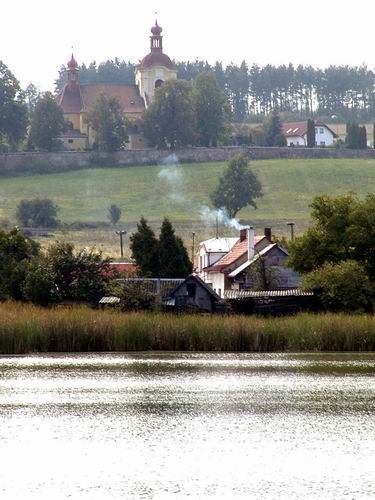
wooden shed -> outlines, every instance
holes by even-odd
[[[191,274],[180,284],[175,289],[171,294],[171,298],[175,309],[204,311],[209,312],[221,311],[221,299],[219,295],[196,274]]]

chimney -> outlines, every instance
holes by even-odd
[[[268,228],[264,228],[264,236],[268,239],[271,244],[272,241],[272,232],[271,228],[266,227]]]
[[[245,241],[247,238],[247,233],[248,229],[246,228],[240,230],[240,242]]]
[[[251,226],[247,229],[248,249],[248,259],[249,261],[253,259],[255,252],[255,232],[252,226]]]

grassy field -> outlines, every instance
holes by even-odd
[[[334,314],[303,314],[281,318],[262,318],[251,316],[181,315],[154,313],[120,313],[108,310],[96,311],[82,306],[71,308],[40,308],[25,304],[9,303],[1,303],[0,308],[0,354],[19,354],[39,352],[147,351],[152,350],[185,351],[277,352],[320,351],[373,351],[375,347],[375,316]]]
[[[184,239],[188,242],[192,231],[197,232],[197,239],[213,236],[215,231],[213,220],[207,220],[201,213],[203,205],[209,204],[209,195],[223,170],[225,162],[198,164],[185,164],[177,167],[145,166],[141,167],[93,169],[65,173],[6,178],[0,178],[0,219],[6,219],[15,224],[16,207],[20,200],[41,197],[51,198],[60,208],[59,217],[64,223],[106,221],[107,209],[111,203],[117,203],[123,210],[122,224],[131,230],[143,214],[157,228],[164,216],[168,216]],[[362,195],[375,189],[375,160],[325,160],[270,160],[253,162],[251,166],[258,175],[263,187],[264,196],[258,203],[258,211],[247,207],[238,214],[243,223],[252,223],[258,229],[268,225],[279,233],[287,233],[286,222],[295,221],[297,233],[303,231],[309,223],[309,205],[314,196],[321,193],[336,195],[352,190]],[[95,244],[103,248],[117,248],[117,240],[112,228],[105,228],[100,230],[68,231],[57,233],[54,237],[73,239],[81,246]]]

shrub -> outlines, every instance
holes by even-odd
[[[369,309],[373,291],[368,277],[363,267],[357,262],[350,260],[337,263],[326,263],[320,267],[304,276],[302,282],[302,287],[316,292],[320,299],[322,304],[326,309],[336,311],[362,311]]]
[[[17,207],[16,218],[20,225],[32,227],[55,227],[59,226],[60,222],[57,218],[58,206],[54,204],[52,200],[48,199],[40,199],[38,198],[33,200],[22,200]]]

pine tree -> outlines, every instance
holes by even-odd
[[[279,114],[275,111],[274,111],[268,121],[265,127],[266,134],[265,145],[268,147],[277,146],[281,147],[286,145],[286,140],[282,133],[282,125]]]
[[[360,148],[363,149],[367,149],[367,133],[366,128],[367,127],[364,126],[360,127]]]
[[[314,120],[310,119],[307,122],[307,146],[311,148],[316,146],[315,124]]]
[[[159,273],[159,277],[172,278],[184,278],[192,272],[192,265],[190,261],[185,247],[181,239],[175,236],[174,230],[170,221],[165,217],[161,227],[159,239],[159,260],[160,264]]]
[[[141,274],[145,276],[158,276],[159,269],[158,252],[158,241],[154,232],[147,223],[146,219],[143,216],[137,226],[137,231],[130,236],[130,248],[132,252],[132,257],[136,262],[140,269]]]

